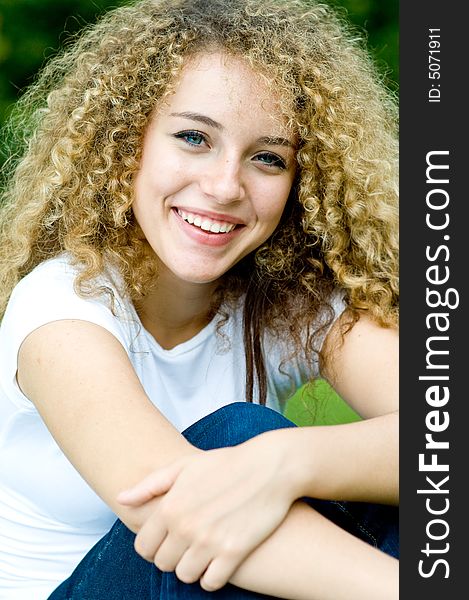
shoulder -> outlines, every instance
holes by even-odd
[[[88,298],[77,293],[75,286],[76,278],[80,271],[78,267],[73,265],[67,255],[60,256],[43,262],[22,279],[13,290],[2,321],[0,331],[0,350],[17,351],[21,343],[30,332],[48,323],[61,320],[85,320],[102,326],[112,331],[123,342],[126,336],[120,323],[125,321],[124,317],[131,309],[131,304],[120,293],[112,277],[104,272],[93,284],[99,293]]]
[[[16,379],[19,351],[26,339],[34,332],[47,325],[63,321],[77,321],[90,323],[98,326],[112,334],[128,353],[136,336],[132,304],[119,294],[118,288],[111,277],[106,274],[101,275],[96,282],[96,290],[102,289],[112,294],[112,301],[108,293],[87,297],[80,296],[75,289],[75,282],[80,270],[72,264],[65,254],[40,264],[21,280],[13,290],[0,326],[0,379],[5,390],[12,398],[20,397],[20,401],[25,402],[18,390]]]
[[[80,266],[73,263],[69,255],[64,253],[54,258],[44,261],[37,266],[18,283],[13,290],[9,301],[6,314],[14,307],[25,309],[29,306],[37,311],[44,304],[60,308],[62,300],[67,305],[84,305],[86,301],[106,304],[111,297],[122,302],[124,295],[120,292],[121,284],[119,276],[111,267],[93,279],[90,286],[92,293],[86,296],[77,292],[76,281],[81,272]]]

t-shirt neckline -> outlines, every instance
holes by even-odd
[[[137,318],[139,319],[139,323],[146,338],[151,347],[159,353],[159,354],[169,356],[177,356],[190,351],[204,342],[215,331],[217,316],[215,315],[208,324],[203,327],[199,332],[189,339],[176,345],[172,348],[169,349],[163,348],[150,332],[145,328],[140,318],[137,313]]]

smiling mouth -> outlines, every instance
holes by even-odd
[[[200,229],[208,233],[221,234],[231,233],[237,226],[236,224],[213,219],[193,213],[182,210],[178,208],[176,210],[179,216],[185,221],[191,225]]]

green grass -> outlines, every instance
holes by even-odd
[[[332,425],[352,422],[360,420],[359,415],[349,407],[333,389],[329,385],[326,381],[320,379],[309,385],[303,386],[288,400],[284,415],[299,426],[318,425]]]

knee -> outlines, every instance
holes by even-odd
[[[279,413],[267,407],[245,402],[237,402],[225,406],[205,417],[193,425],[183,433],[186,439],[198,447],[206,450],[239,444],[261,433],[271,430],[295,426],[294,424]]]

